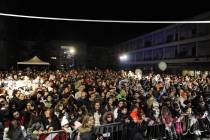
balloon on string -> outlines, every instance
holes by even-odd
[[[135,69],[135,73],[136,75],[141,74],[142,74],[142,70],[140,69]]]
[[[158,66],[161,71],[165,71],[167,67],[167,64],[163,61],[161,61],[158,65]]]

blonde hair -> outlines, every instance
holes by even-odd
[[[85,115],[82,122],[82,126],[80,127],[85,128],[90,128],[89,124],[88,123],[91,117],[94,119],[94,116],[91,114],[89,113]],[[94,126],[94,125],[93,124],[93,126]]]

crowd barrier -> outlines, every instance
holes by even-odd
[[[70,140],[70,134],[67,133],[63,130],[59,130],[57,131],[53,131],[46,133],[38,134],[40,135],[28,134],[27,137],[24,139],[27,140]]]
[[[124,134],[126,133],[124,127],[122,123],[111,123],[113,124],[109,124],[98,126],[95,128],[95,134],[101,134],[104,138],[105,139],[110,139],[110,138],[112,139],[121,140],[124,135],[123,136],[123,132],[125,132]]]
[[[182,139],[186,139],[193,135],[200,137],[204,134],[210,134],[210,123],[209,119],[205,118],[198,119],[192,118],[186,116],[183,120],[179,122],[176,122],[172,125],[174,126],[174,130],[179,138]],[[121,123],[113,123],[111,124],[107,124],[98,126],[94,128],[94,134],[103,136],[103,139],[108,140],[128,140],[132,138],[135,133],[133,133],[133,129],[128,126],[124,125]],[[154,125],[148,126],[147,124],[146,133],[144,137],[149,140],[156,139],[167,139],[168,137],[167,131],[164,124],[159,123]],[[77,136],[77,132],[76,130],[74,131],[70,134],[66,133],[63,129],[59,131],[53,131],[49,133],[39,135],[39,140],[76,140]],[[28,135],[26,140],[36,140],[37,138],[38,137],[32,135]],[[137,129],[140,129],[141,125],[137,125]]]

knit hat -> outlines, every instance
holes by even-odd
[[[63,117],[61,123],[62,128],[64,125],[69,124],[69,122],[66,117]]]

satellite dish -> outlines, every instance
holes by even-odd
[[[163,61],[161,61],[158,65],[158,66],[161,71],[165,71],[167,67],[167,64]]]

